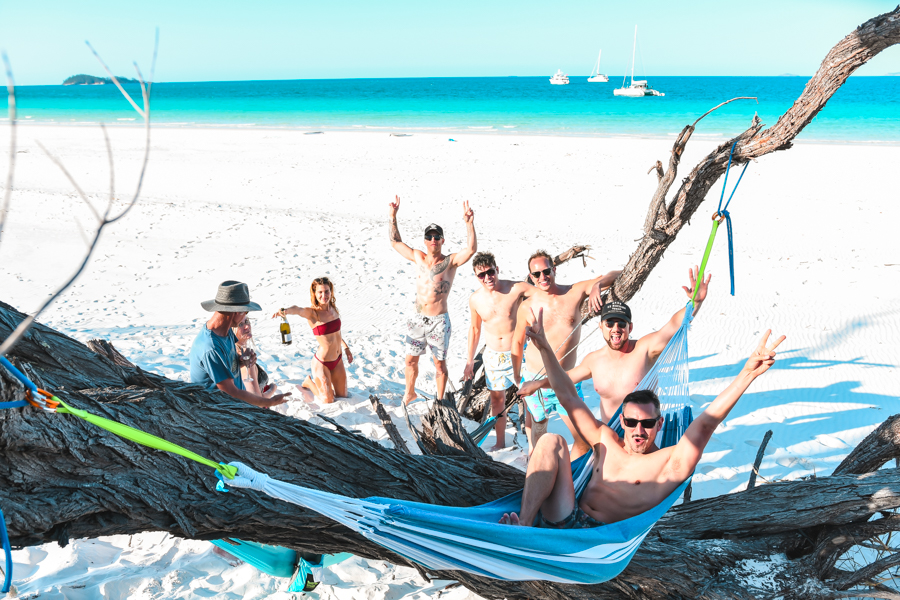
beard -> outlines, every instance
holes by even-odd
[[[616,341],[613,340],[612,336],[607,340],[606,340],[608,347],[614,350],[619,350],[626,346],[628,339],[627,335],[623,335]]]

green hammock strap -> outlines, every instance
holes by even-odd
[[[703,280],[705,270],[712,248],[719,225],[723,219],[718,212],[713,214],[713,223],[711,232],[703,256],[698,273],[697,280],[694,286],[694,290],[692,298],[692,302],[694,301],[699,290],[700,284]]]
[[[232,466],[214,462],[176,444],[134,428],[115,421],[94,415],[83,410],[73,408],[54,395],[52,399],[60,404],[56,412],[66,414],[72,414],[96,426],[106,430],[116,435],[153,449],[174,453],[214,469],[229,479],[233,479],[237,472],[237,468]]]

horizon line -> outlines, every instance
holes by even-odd
[[[546,74],[538,75],[497,75],[475,76],[458,75],[440,76],[402,76],[380,77],[329,77],[274,79],[226,79],[175,81],[156,80],[151,83],[198,83],[248,83],[271,82],[316,81],[388,80],[401,79],[477,79],[550,78]],[[640,75],[645,78],[656,77],[724,78],[777,78],[781,79],[802,78],[810,78],[814,75],[804,75],[788,73],[773,75]],[[900,72],[877,75],[851,75],[850,77],[862,78],[895,77],[900,76]],[[32,87],[63,86],[63,83],[47,83],[45,84],[37,84],[17,85],[16,88]],[[589,77],[590,73],[582,75],[578,74],[573,75],[566,73],[570,77]],[[81,85],[106,85],[104,84],[69,84],[70,86]],[[102,76],[91,75],[89,76],[101,78]],[[621,76],[628,78],[627,74]],[[619,74],[613,77],[619,78]]]

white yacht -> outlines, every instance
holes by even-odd
[[[609,80],[608,76],[599,72],[600,58],[602,50],[598,54],[598,59],[596,65],[592,71],[591,74],[587,80],[589,82],[608,82]]]
[[[637,26],[635,26],[634,40],[632,61],[631,78],[631,83],[627,88],[625,85],[625,78],[623,78],[623,86],[614,90],[614,95],[618,96],[631,97],[658,96],[664,96],[665,94],[651,88],[646,80],[634,80],[634,65],[636,44]]]
[[[558,85],[566,85],[570,83],[567,75],[560,70],[558,70],[557,73],[552,76],[549,80],[551,84]]]

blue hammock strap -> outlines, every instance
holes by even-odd
[[[716,213],[713,214],[713,219],[719,222],[726,221],[728,239],[729,261],[731,291],[731,295],[735,296],[733,234],[731,216],[727,209],[750,163],[746,162],[741,172],[739,178],[731,192],[727,201],[725,201],[723,206],[724,195],[727,187],[727,181],[737,141],[736,139],[730,150],[728,163],[718,206]],[[713,241],[711,236],[710,243]]]
[[[6,594],[10,591],[12,579],[13,565],[11,553],[11,547],[6,529],[5,520],[2,510],[0,510],[0,540],[5,556],[4,578],[0,593]]]

